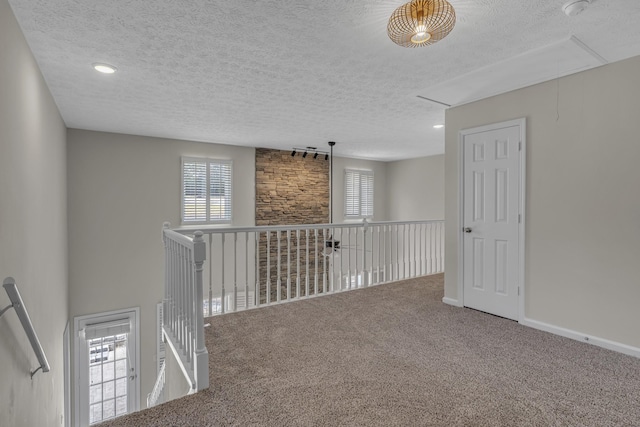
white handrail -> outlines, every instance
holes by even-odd
[[[164,402],[164,394],[165,378],[166,361],[163,361],[160,368],[157,378],[151,393],[148,394],[147,399],[147,408],[150,408]]]
[[[206,258],[206,248],[201,232],[196,231],[192,239],[169,229],[169,223],[164,223],[163,228],[163,238],[165,249],[165,295],[163,303],[163,334],[169,346],[174,353],[186,379],[190,382],[192,389],[199,391],[209,387],[208,354],[204,341],[204,322],[202,306],[203,296],[203,264]]]
[[[365,223],[369,226],[392,225],[442,223],[444,220],[422,220],[400,221],[381,221],[371,222],[365,219],[361,222],[352,222],[332,224],[310,224],[259,226],[247,227],[225,227],[209,225],[179,227],[171,230],[184,235],[190,235],[200,230],[203,234],[210,234],[252,232],[260,232],[284,230],[294,230],[333,229],[338,229],[360,227]]]
[[[3,285],[11,302],[11,304],[0,311],[0,316],[2,316],[5,312],[11,308],[14,308],[19,319],[28,338],[40,365],[40,366],[30,373],[32,379],[38,370],[42,369],[42,372],[49,372],[50,367],[43,349],[34,328],[30,318],[17,287],[16,281],[12,277],[8,277],[3,280]]]
[[[182,228],[171,230],[168,222],[163,225],[163,240],[165,248],[165,295],[163,303],[163,334],[193,392],[209,387],[208,353],[204,343],[204,315],[227,313],[278,303],[282,303],[442,272],[444,268],[444,220],[369,222],[365,220],[358,223],[334,224],[317,224],[222,228],[218,227]],[[203,289],[206,274],[208,293]],[[205,266],[207,250],[210,254],[208,262]],[[154,402],[151,394],[149,403]]]
[[[220,314],[327,294],[442,272],[444,268],[444,220],[386,221],[371,222],[365,221],[339,224],[314,224],[223,228],[219,226],[199,227],[198,232],[203,234],[210,255],[204,270],[208,291],[203,302],[205,315]],[[174,230],[176,234],[193,235],[195,229],[190,226]]]

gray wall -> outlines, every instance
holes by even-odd
[[[233,226],[254,226],[254,207],[255,157],[253,148],[191,142],[69,129],[68,134],[69,253],[69,313],[71,317],[131,307],[140,307],[141,389],[141,409],[146,405],[146,396],[152,389],[156,376],[156,304],[163,296],[164,259],[161,232],[163,221],[170,221],[174,227],[180,226],[181,170],[181,156],[223,158],[233,160]]]
[[[51,372],[37,373],[31,381],[29,372],[39,365],[14,310],[7,311],[0,319],[0,364],[2,371],[0,390],[0,424],[8,426],[54,426],[63,424],[63,335],[68,315],[66,192],[66,128],[35,61],[6,0],[0,0],[0,280],[7,276],[14,277],[51,366]],[[10,303],[3,288],[0,292],[0,307],[4,308]]]
[[[165,367],[165,377],[164,402],[177,399],[186,396],[190,390],[190,384],[186,379],[182,371],[178,361],[170,347],[167,344],[166,348]],[[146,402],[146,394],[142,397],[144,397]]]
[[[523,117],[527,117],[527,143],[525,313],[527,318],[639,348],[640,311],[637,306],[640,296],[640,199],[637,187],[640,180],[639,114],[640,110],[640,56],[631,59],[448,110],[446,114],[445,205],[447,218],[445,296],[457,300],[459,210],[458,165],[459,147],[458,132],[463,129]]]
[[[429,220],[439,220],[444,219],[444,155],[432,156],[391,162],[387,163],[387,177],[386,198],[388,206],[388,219],[392,221]]]

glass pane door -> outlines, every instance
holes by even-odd
[[[76,398],[76,426],[83,427],[93,425],[139,410],[139,380],[137,374],[137,366],[139,362],[139,349],[137,343],[139,309],[135,308],[107,313],[75,317],[74,324],[76,335],[76,353],[75,366],[78,380]]]
[[[128,371],[128,334],[119,334],[91,340],[88,347],[89,364],[89,425],[95,424],[127,413]]]

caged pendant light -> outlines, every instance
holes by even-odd
[[[433,44],[447,36],[452,30],[455,25],[456,18],[453,6],[447,0],[413,0],[396,9],[390,17],[387,28],[388,35],[393,42],[404,47],[419,47]]]

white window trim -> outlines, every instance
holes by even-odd
[[[375,179],[373,170],[359,169],[345,168],[343,177],[344,181],[344,218],[347,220],[357,220],[367,218],[373,218],[375,213]],[[348,215],[347,212],[348,201],[347,180],[347,173],[354,173],[358,174],[362,176],[370,176],[374,181],[373,188],[371,200],[371,208],[372,212],[371,215],[362,215],[362,203],[360,203],[358,215]],[[359,195],[360,199],[362,198],[360,193]]]
[[[74,426],[81,427],[80,412],[80,399],[81,395],[80,384],[80,349],[82,346],[80,334],[80,326],[95,320],[106,321],[120,319],[124,316],[133,316],[135,327],[130,331],[135,334],[135,369],[134,373],[135,377],[134,381],[136,390],[133,396],[133,406],[129,408],[128,413],[132,413],[140,410],[140,373],[141,369],[140,360],[140,307],[134,307],[125,309],[106,312],[88,315],[78,316],[74,318],[74,360],[73,367],[75,388],[74,386]]]
[[[181,165],[180,174],[181,178],[180,193],[180,209],[181,225],[186,226],[195,225],[228,225],[232,224],[233,216],[233,194],[234,190],[233,177],[233,160],[229,159],[183,156],[181,159]],[[185,217],[184,210],[185,206],[184,183],[184,165],[185,161],[191,161],[206,162],[208,172],[210,163],[227,164],[230,166],[230,183],[229,206],[229,219],[211,220],[209,218],[209,206],[208,197],[211,195],[209,189],[210,185],[209,179],[211,174],[207,173],[207,195],[206,214],[207,220],[203,221],[193,221],[189,220],[185,221]]]

